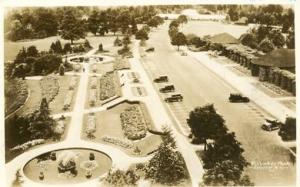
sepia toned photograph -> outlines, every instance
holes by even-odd
[[[3,8],[3,46],[4,120],[3,125],[5,182],[3,187],[44,187],[69,186],[80,187],[119,186],[160,187],[247,186],[297,186],[296,125],[295,5],[291,4],[188,4],[142,5],[112,6],[24,6]]]

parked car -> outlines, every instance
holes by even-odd
[[[168,82],[168,77],[166,76],[159,76],[158,78],[154,79],[154,82],[158,83],[167,82]]]
[[[250,101],[251,100],[247,97],[243,96],[240,94],[232,94],[231,92],[229,99],[230,102],[246,102],[246,103]]]
[[[153,47],[151,47],[145,50],[147,52],[154,52],[155,50],[155,48]]]
[[[158,90],[162,93],[174,92],[175,90],[175,89],[174,85],[167,85],[163,87]]]
[[[171,102],[181,102],[183,100],[183,96],[180,94],[174,94],[169,97],[165,98],[165,102],[168,102],[166,103]]]
[[[273,131],[279,129],[281,127],[282,123],[275,119],[265,119],[265,121],[262,125],[261,128],[264,130],[269,131]]]
[[[187,53],[184,51],[182,51],[181,54],[181,56],[187,56]]]

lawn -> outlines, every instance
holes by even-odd
[[[208,21],[193,21],[189,20],[188,23],[183,25],[180,29],[183,33],[188,34],[192,33],[197,35],[201,37],[207,35],[213,35],[221,33],[226,32],[232,35],[237,38],[238,38],[250,28],[250,26],[246,26],[227,24],[218,22]]]
[[[24,174],[29,178],[34,181],[41,183],[48,184],[66,184],[84,182],[91,179],[95,179],[105,173],[111,168],[112,162],[110,158],[106,155],[100,152],[93,150],[87,149],[83,149],[77,148],[79,149],[75,149],[59,150],[55,151],[57,159],[53,161],[48,157],[44,158],[43,161],[38,162],[38,159],[36,158],[27,163],[24,168]],[[64,153],[73,154],[73,153],[80,156],[75,160],[77,175],[75,176],[65,173],[58,174],[58,165],[60,161],[59,157]],[[89,156],[92,152],[95,156],[96,168],[92,172],[92,176],[89,178],[86,177],[86,169],[82,168],[82,164],[86,161],[89,161]],[[44,172],[44,180],[39,179],[40,172]]]
[[[54,99],[49,105],[51,112],[51,114],[55,114],[63,112],[65,112],[63,109],[64,101],[66,97],[66,93],[68,92],[71,78],[73,76],[68,75],[62,76],[57,75],[57,76],[59,83],[59,91],[55,98]],[[77,90],[78,87],[77,85],[75,89],[74,88],[74,93],[72,101],[72,103],[69,110],[72,111],[74,106]],[[80,79],[80,77],[78,77],[77,84],[78,85],[78,83]]]
[[[7,61],[12,61],[16,58],[15,57],[19,51],[22,47],[26,47],[26,48],[32,45],[35,45],[39,51],[48,51],[52,42],[54,42],[59,39],[60,40],[62,45],[71,41],[61,39],[61,36],[53,36],[47,38],[41,39],[37,39],[22,41],[14,42],[6,40],[4,42],[4,60]],[[111,45],[115,39],[117,37],[111,35],[102,37],[98,36],[94,36],[90,34],[89,33],[87,37],[85,38],[89,40],[89,41],[92,47],[97,48],[101,42],[104,46],[104,50],[105,48],[106,50],[105,45]],[[75,41],[75,43],[83,42],[84,41],[82,38],[81,40]]]
[[[143,156],[152,151],[158,148],[162,141],[160,136],[147,133],[147,136],[141,140],[131,141],[126,138],[122,129],[120,117],[121,112],[122,112],[132,104],[130,104],[125,102],[114,107],[108,110],[96,113],[96,131],[94,134],[95,138],[90,140],[101,143],[105,143],[120,149],[128,154],[138,156],[134,152],[134,148],[138,147],[138,149],[142,152],[138,155]],[[105,142],[102,139],[104,136],[116,138],[130,143],[134,146],[129,149],[124,148],[120,146]],[[87,114],[84,118],[84,123],[82,131],[83,134],[81,135],[83,139],[87,139],[85,132],[85,130],[87,123]],[[145,117],[146,121],[151,123],[150,116]]]

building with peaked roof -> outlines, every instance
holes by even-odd
[[[217,34],[213,36],[208,39],[210,43],[217,44],[238,44],[241,42],[238,39],[231,35],[227,33],[219,33],[221,34]]]

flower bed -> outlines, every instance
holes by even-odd
[[[115,145],[120,146],[124,148],[129,149],[133,148],[133,144],[129,141],[123,140],[120,139],[115,137],[103,136],[102,139],[103,141],[114,144]]]
[[[90,106],[94,106],[96,103],[96,89],[91,89],[89,93],[89,102]]]
[[[40,85],[42,92],[42,98],[46,98],[46,99],[48,103],[52,101],[58,93],[59,89],[59,83],[57,77],[51,76],[46,76],[40,80]]]
[[[64,104],[63,109],[65,110],[69,109],[69,108],[71,105],[73,97],[74,91],[73,90],[69,90],[66,95],[66,97],[64,101]]]
[[[124,131],[124,135],[129,139],[134,140],[140,139],[145,137],[147,132],[147,127],[144,119],[140,109],[138,105],[134,105],[129,107],[123,112],[122,112],[120,116],[121,120],[121,124]]]
[[[128,59],[127,59],[121,58],[123,59],[117,59],[114,63],[114,70],[117,70],[130,69],[130,65],[128,61]]]
[[[16,146],[9,150],[13,151],[17,151],[21,150],[23,151],[29,149],[31,147],[36,146],[34,145],[39,145],[45,143],[45,140],[43,139],[34,139],[36,140],[32,140],[20,145]]]
[[[94,114],[90,114],[89,116],[88,114],[87,125],[85,131],[88,137],[94,137],[93,133],[97,132],[96,131],[96,121],[95,116]]]
[[[110,98],[111,97],[115,96],[117,94],[116,90],[115,81],[116,83],[116,78],[114,72],[108,72],[100,78],[100,100],[105,100]]]
[[[69,87],[69,90],[73,90],[76,86],[77,84],[77,77],[75,76],[74,75],[71,79]]]
[[[97,81],[98,81],[97,77],[93,77],[91,78],[90,87],[92,89],[96,89],[97,85]]]

